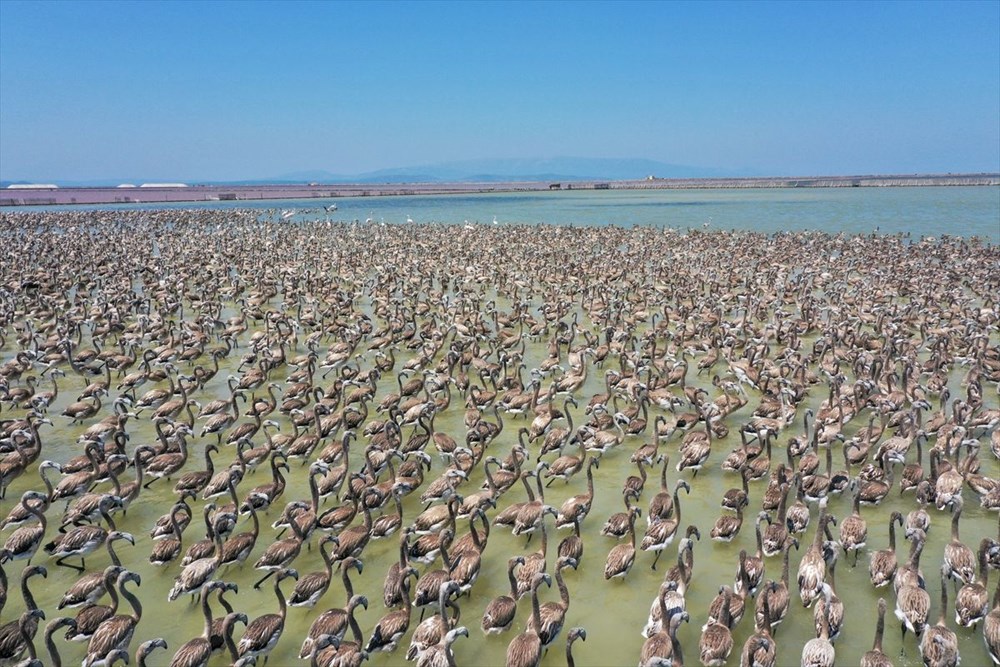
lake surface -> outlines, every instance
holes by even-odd
[[[877,232],[888,234],[979,236],[994,244],[1000,243],[1000,187],[926,187],[679,190],[573,191],[431,196],[363,197],[358,198],[159,204],[144,205],[126,204],[58,207],[18,207],[10,211],[119,209],[123,210],[213,208],[248,208],[296,210],[299,218],[320,215],[332,219],[403,223],[409,218],[416,222],[468,223],[513,223],[575,225],[639,225],[683,229],[688,227],[747,230],[769,233],[809,229],[848,234]],[[335,202],[339,210],[328,214],[319,207]]]

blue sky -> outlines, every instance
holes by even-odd
[[[341,174],[465,159],[573,156],[645,158],[738,174],[775,175],[1000,171],[1000,2],[606,3],[514,3],[22,2],[0,2],[0,179],[71,180],[118,178],[209,180],[258,178],[314,168]]]

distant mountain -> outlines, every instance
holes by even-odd
[[[219,185],[246,185],[308,183],[427,183],[452,182],[553,181],[595,180],[620,180],[643,179],[650,175],[660,178],[707,178],[733,176],[731,171],[709,168],[670,164],[648,159],[558,157],[545,159],[523,158],[470,160],[446,162],[415,166],[384,169],[356,174],[337,174],[323,170],[299,170],[268,178],[229,180],[207,180],[176,178],[141,179],[137,178],[70,180],[47,179],[37,180],[0,181],[0,189],[12,184],[53,183],[63,187],[113,187],[123,183],[139,184],[149,182],[182,182],[190,184]]]
[[[445,162],[419,166],[385,169],[352,175],[334,174],[326,171],[316,170],[287,173],[270,180],[270,182],[343,182],[366,183],[516,181],[573,180],[619,180],[640,179],[652,175],[662,178],[704,178],[728,175],[724,170],[670,164],[646,159],[629,159],[559,157],[544,159],[494,159]]]

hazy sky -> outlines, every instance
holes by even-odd
[[[1000,171],[1000,2],[606,3],[481,3],[53,2],[1,1],[0,6],[0,178],[46,180],[119,178],[214,180],[269,177],[296,170],[321,169],[341,174],[462,159],[571,156],[645,158],[742,174],[778,175]]]

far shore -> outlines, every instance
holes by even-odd
[[[591,190],[704,189],[827,188],[864,187],[991,186],[1000,186],[1000,173],[984,174],[936,174],[788,177],[667,179],[653,176],[639,180],[534,181],[355,184],[291,183],[243,185],[153,184],[123,187],[77,187],[15,186],[0,190],[0,206],[11,206],[136,203],[235,201],[301,199],[331,199],[352,197],[462,194]]]

